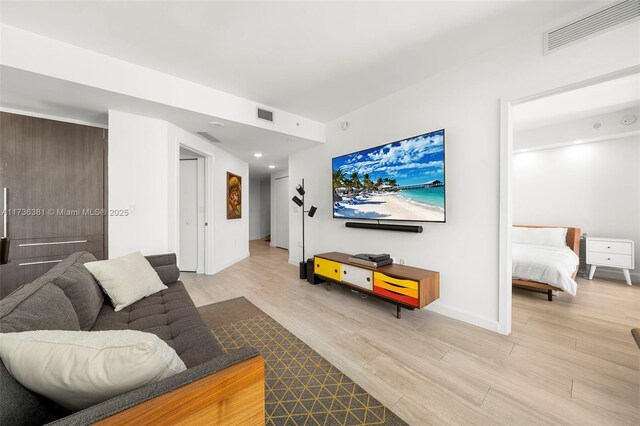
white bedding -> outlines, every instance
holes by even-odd
[[[571,277],[576,270],[579,263],[579,257],[568,247],[556,247],[526,244],[515,244],[514,242],[512,252],[512,272],[513,278],[541,282],[560,288],[567,293],[575,296],[577,288],[577,284]]]

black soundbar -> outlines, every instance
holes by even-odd
[[[372,229],[404,232],[421,233],[423,232],[423,226],[409,225],[385,224],[374,223],[356,222],[346,222],[345,225],[348,228],[353,228]]]

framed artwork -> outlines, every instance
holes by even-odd
[[[242,201],[242,177],[227,171],[227,219],[240,219],[242,216],[241,199]]]

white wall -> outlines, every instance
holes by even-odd
[[[636,272],[640,263],[640,136],[517,154],[513,157],[513,221],[518,224],[578,226],[590,236],[632,239],[636,245]],[[604,273],[607,268],[598,268],[597,273]],[[633,280],[640,281],[640,274],[636,273]]]
[[[206,157],[205,167],[209,169],[205,195],[208,224],[205,235],[207,266],[205,273],[213,274],[248,256],[248,191],[244,190],[242,196],[243,210],[241,219],[226,220],[226,171],[243,176],[243,185],[248,181],[248,164],[214,146],[207,141],[165,121],[109,110],[109,209],[134,209],[129,217],[109,217],[109,257],[116,257],[138,250],[145,254],[176,252],[179,256],[178,219],[178,178],[179,146],[183,145]]]
[[[329,251],[360,252],[387,252],[406,259],[406,264],[441,271],[441,297],[429,309],[494,330],[508,330],[498,324],[499,258],[500,98],[515,99],[640,64],[640,23],[634,23],[547,55],[542,56],[542,30],[528,34],[509,44],[377,101],[327,124],[326,144],[291,156],[289,162],[290,182],[296,182],[305,177],[309,202],[317,205],[320,210],[307,226],[308,255]],[[447,224],[424,224],[424,234],[413,234],[344,228],[344,221],[331,218],[331,157],[441,128],[446,128]],[[301,238],[299,215],[290,215],[290,259],[300,259],[298,244]],[[346,119],[352,124],[347,131],[342,131],[339,124]]]
[[[109,111],[108,194],[109,209],[129,209],[129,216],[109,216],[108,236],[109,240],[109,257],[116,257],[139,251],[146,255],[171,252],[176,249],[169,240],[169,204],[167,186],[169,177],[168,170],[168,152],[167,148],[168,122],[128,114],[117,111]]]

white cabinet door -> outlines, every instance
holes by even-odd
[[[349,265],[342,264],[342,274],[341,281],[372,291],[373,285],[373,275],[372,271],[362,268],[360,268]]]

